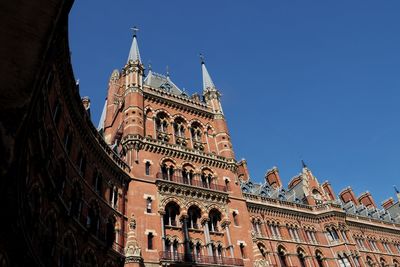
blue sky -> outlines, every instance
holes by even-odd
[[[395,194],[392,185],[400,183],[400,53],[400,1],[284,1],[129,1],[90,1],[76,0],[70,16],[70,44],[75,75],[80,81],[81,94],[91,97],[93,119],[97,125],[106,94],[108,79],[113,69],[121,69],[126,61],[131,43],[131,26],[136,25],[140,28],[138,38],[142,60],[146,66],[150,61],[155,72],[164,73],[168,64],[172,81],[190,93],[201,91],[201,69],[198,55],[201,51],[205,56],[208,69],[216,85],[223,94],[222,100],[237,159],[246,158],[253,180],[261,182],[267,169],[278,166],[284,185],[301,170],[301,158],[305,161],[320,181],[329,180],[337,193],[350,184],[357,195],[367,190],[371,192],[378,205],[385,199]]]

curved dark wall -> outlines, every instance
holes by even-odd
[[[73,1],[3,1],[0,5],[0,34],[3,40],[0,46],[0,78],[2,86],[0,94],[0,174],[0,205],[3,214],[0,223],[0,266],[123,266],[123,252],[126,219],[125,212],[125,196],[130,180],[128,167],[106,144],[91,123],[89,115],[82,104],[70,62],[70,53],[68,43],[68,14]]]

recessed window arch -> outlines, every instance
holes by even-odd
[[[59,261],[59,266],[62,267],[67,267],[74,266],[74,265],[76,261],[76,250],[77,250],[76,246],[76,242],[74,237],[72,233],[69,233],[64,236],[62,243]]]
[[[146,199],[146,213],[152,213],[152,205],[153,201],[151,197],[152,196],[148,196]]]
[[[79,219],[81,214],[82,206],[82,188],[80,184],[77,181],[73,183],[73,185],[71,194],[70,207],[70,212],[71,216],[72,216]]]
[[[325,267],[324,262],[324,257],[321,251],[317,250],[315,253],[316,258],[318,265],[318,267]]]
[[[209,229],[211,232],[219,232],[220,230],[220,222],[222,218],[221,212],[218,210],[214,208],[215,209],[210,210],[209,215],[209,219],[208,223]]]
[[[302,267],[306,267],[307,265],[306,266],[306,261],[305,257],[306,255],[303,249],[299,248],[297,251],[297,256],[300,263],[300,266]]]
[[[9,266],[9,261],[7,255],[4,251],[0,250],[0,266],[5,267],[9,267],[10,265]]]
[[[43,236],[42,241],[42,250],[43,256],[52,256],[54,255],[58,237],[58,230],[57,219],[55,213],[52,211],[50,211],[44,220],[44,231],[42,235]]]
[[[164,180],[173,181],[176,179],[175,174],[176,167],[175,169],[175,163],[168,159],[165,160],[161,162],[161,172],[158,178],[162,178]]]
[[[201,173],[201,183],[202,187],[206,188],[210,188],[213,189],[214,187],[214,179],[215,179],[211,170],[205,169],[203,169]]]
[[[199,122],[195,121],[193,122],[192,123],[190,129],[191,136],[193,147],[194,148],[192,149],[204,151],[204,145],[202,141],[202,134],[203,130],[201,125]]]
[[[193,185],[193,184],[195,173],[194,167],[188,164],[185,164],[182,169],[182,174],[183,182],[186,184]]]
[[[180,213],[180,208],[178,204],[174,202],[169,202],[165,207],[165,213],[163,217],[164,223],[164,225],[169,226],[178,226],[178,217]]]
[[[239,215],[237,211],[233,211],[232,214],[233,218],[234,226],[239,226],[239,220],[238,215]]]
[[[88,250],[83,254],[82,259],[82,267],[97,267],[97,260],[95,255],[93,251],[92,250]]]
[[[260,254],[264,257],[262,258],[266,258],[267,254],[267,250],[264,244],[259,242],[258,244],[257,242],[257,246],[260,252]]]
[[[200,227],[201,210],[198,206],[194,205],[193,205],[189,207],[188,212],[188,223],[189,223],[188,227],[191,229],[199,229]]]
[[[98,204],[94,201],[92,201],[89,207],[87,218],[87,227],[90,233],[97,235],[100,227],[100,210]]]
[[[169,124],[168,122],[169,118],[167,114],[164,112],[159,112],[156,116],[155,120],[157,136],[157,139],[166,142],[168,142],[170,138],[168,132],[168,128]]]
[[[145,164],[145,175],[149,176],[150,174],[151,167],[151,163],[150,161],[146,161]]]
[[[281,266],[283,267],[287,267],[288,265],[287,257],[286,253],[287,254],[286,250],[283,246],[279,246],[277,250],[278,251],[278,255],[280,263]]]
[[[106,228],[106,245],[109,247],[111,247],[113,244],[116,238],[116,229],[115,231],[116,220],[114,216],[110,216],[107,221]]]
[[[100,195],[102,195],[103,185],[103,177],[101,173],[95,170],[93,174],[93,187],[96,193]]]

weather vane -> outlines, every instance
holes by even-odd
[[[129,28],[133,31],[133,36],[136,36],[137,32],[138,30],[139,32],[139,27],[138,29],[135,25],[133,28]]]
[[[204,57],[202,53],[199,53],[200,59],[201,59],[201,63],[204,63],[205,58]]]

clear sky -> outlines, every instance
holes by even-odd
[[[301,169],[302,158],[320,181],[330,180],[336,193],[350,184],[357,195],[367,190],[371,192],[378,206],[384,199],[394,195],[393,184],[400,184],[400,1],[339,0],[333,1],[285,1],[234,1],[230,0],[208,1],[134,1],[130,0],[104,1],[76,0],[70,16],[70,44],[75,75],[80,81],[81,94],[91,97],[93,121],[97,124],[105,98],[109,76],[114,68],[121,69],[127,60],[132,35],[129,29],[134,25],[139,26],[138,39],[142,61],[146,66],[150,61],[154,72],[164,73],[168,64],[172,81],[190,93],[202,91],[199,51],[204,54],[209,72],[223,96],[222,101],[237,159],[246,158],[252,179],[261,182],[267,169],[277,165],[285,186]]]

